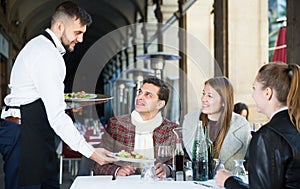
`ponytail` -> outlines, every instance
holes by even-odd
[[[291,80],[289,93],[288,94],[287,99],[287,103],[289,115],[292,122],[293,122],[297,129],[300,134],[300,91],[299,87],[300,73],[300,68],[298,65],[294,64],[289,64],[288,66],[287,73]]]

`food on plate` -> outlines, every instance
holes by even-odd
[[[91,94],[84,92],[86,91],[80,91],[82,92],[77,92],[67,93],[64,95],[65,99],[69,99],[84,98],[91,98],[92,96]]]
[[[130,152],[124,151],[126,150],[122,150],[116,154],[117,157],[124,158],[139,159],[146,160],[149,158],[147,158],[135,151]]]

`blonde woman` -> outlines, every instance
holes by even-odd
[[[184,145],[189,156],[192,160],[192,153],[193,141],[195,136],[196,126],[199,119],[202,120],[204,126],[208,126],[210,139],[212,140],[214,147],[214,158],[221,159],[227,169],[232,170],[234,166],[234,159],[244,159],[251,137],[251,129],[250,125],[245,118],[233,112],[234,103],[232,83],[225,77],[215,77],[206,81],[203,89],[201,101],[202,101],[202,107],[197,111],[189,113],[184,117],[183,128],[183,137]]]

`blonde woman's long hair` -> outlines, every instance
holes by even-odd
[[[220,126],[220,130],[218,135],[215,141],[214,142],[214,158],[218,158],[224,139],[229,129],[233,110],[234,106],[234,94],[233,87],[230,81],[225,77],[215,77],[210,79],[205,82],[205,86],[207,84],[211,86],[221,97],[222,108],[222,112],[220,118],[217,122],[217,126],[218,124]],[[202,120],[204,126],[208,126],[208,115],[201,112],[200,116],[200,120]]]

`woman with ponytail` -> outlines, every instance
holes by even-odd
[[[271,63],[262,66],[259,70],[253,85],[253,98],[257,105],[257,111],[266,115],[270,121],[259,129],[253,136],[249,148],[249,158],[248,162],[249,180],[249,184],[243,183],[239,178],[232,176],[230,172],[226,170],[221,170],[217,172],[216,181],[219,186],[227,188],[252,188],[275,189],[289,188],[290,189],[300,189],[300,92],[299,88],[300,72],[300,67],[295,64]]]

